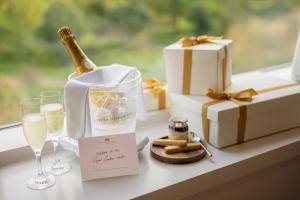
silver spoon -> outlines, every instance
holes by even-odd
[[[201,139],[198,134],[194,133],[195,132],[190,132],[190,135],[189,140],[192,142],[199,142],[201,146],[205,151],[208,156],[211,157],[212,157],[212,155],[204,145],[201,140]]]

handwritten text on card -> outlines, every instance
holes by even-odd
[[[127,134],[123,134],[104,136],[92,137],[79,139],[79,148],[80,158],[81,172],[82,180],[89,180],[93,179],[126,175],[134,174],[138,174],[138,161],[135,137],[135,133],[129,133]]]

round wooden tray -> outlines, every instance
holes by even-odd
[[[153,143],[151,143],[150,149],[152,157],[162,162],[173,164],[186,164],[195,162],[201,160],[206,154],[206,152],[202,149],[186,152],[171,154],[166,154],[164,151],[164,147],[158,146],[153,145]],[[163,137],[160,139],[165,139],[168,137]]]

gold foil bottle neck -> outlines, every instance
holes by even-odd
[[[70,39],[74,39],[75,37],[68,26],[64,26],[62,27],[58,30],[58,34],[61,39],[62,42],[67,40]]]
[[[76,41],[75,37],[68,26],[62,26],[58,31],[58,35],[61,41],[67,50],[73,62],[73,65],[75,70],[78,75],[94,70],[96,66],[85,54],[80,47]]]

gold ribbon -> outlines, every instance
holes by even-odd
[[[195,46],[200,44],[211,43],[216,43],[210,40],[219,40],[223,38],[222,36],[218,37],[203,35],[201,35],[197,37],[185,37],[180,40],[180,44],[181,43],[183,47],[190,47]]]
[[[300,86],[300,84],[298,83],[290,83],[292,84],[288,84],[270,88],[265,89],[257,91],[253,89],[252,88],[235,93],[218,93],[211,89],[208,90],[207,96],[215,100],[203,104],[202,107],[202,123],[204,139],[209,142],[209,121],[207,117],[208,109],[209,106],[227,101],[231,101],[235,103],[239,106],[239,112],[240,114],[238,122],[237,139],[237,143],[242,143],[244,140],[246,126],[247,118],[247,103],[251,102],[253,97],[254,96],[259,94],[273,91],[282,89],[296,86]]]
[[[182,94],[190,94],[191,79],[192,63],[192,51],[193,47],[197,45],[210,43],[223,45],[223,44],[212,41],[213,40],[219,40],[223,38],[221,37],[217,37],[202,35],[201,35],[197,37],[185,37],[180,40],[180,42],[184,48],[184,53],[183,74],[183,81]],[[225,55],[222,66],[222,87],[223,91],[225,90],[226,82],[227,82],[226,78],[227,70],[227,56],[228,52],[226,44],[224,47],[224,51]]]
[[[217,92],[212,89],[209,89],[207,95],[209,97],[216,100],[224,100],[241,101],[252,101],[253,96],[257,95],[258,93],[257,91],[252,88],[249,89],[240,91],[241,92],[233,93],[221,93]]]
[[[144,82],[143,84],[143,88],[149,90],[151,95],[156,98],[158,98],[159,108],[160,109],[165,109],[166,107],[166,90],[165,92],[166,83],[162,82],[155,78],[151,78]]]

